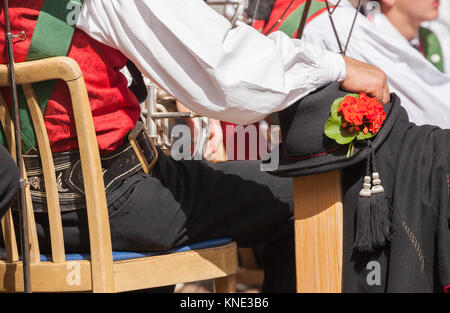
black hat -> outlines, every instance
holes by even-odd
[[[339,88],[340,84],[336,82],[323,86],[279,113],[282,142],[278,147],[279,164],[276,169],[269,168],[275,162],[271,159],[276,153],[269,154],[267,158],[262,161],[262,169],[275,176],[292,177],[310,175],[344,168],[365,160],[369,154],[368,141],[355,141],[353,154],[348,157],[348,145],[340,145],[324,134],[324,127],[330,116],[331,106],[335,100],[346,96],[350,93]],[[378,133],[371,140],[372,149],[377,149],[386,139],[392,129],[399,111],[399,99],[395,94],[391,94],[391,101],[385,105],[386,119]]]
[[[276,153],[271,153],[262,163],[262,169],[276,176],[291,177],[309,175],[345,168],[362,161],[366,161],[366,172],[363,185],[359,195],[356,222],[355,248],[364,252],[370,252],[377,248],[382,247],[389,241],[391,230],[390,224],[391,213],[375,163],[375,152],[388,137],[400,113],[400,100],[395,94],[391,95],[390,102],[382,107],[387,114],[382,126],[375,136],[367,140],[355,142],[351,156],[348,155],[349,145],[341,145],[324,135],[324,126],[330,117],[332,104],[338,99],[346,96],[350,93],[339,88],[340,84],[336,82],[322,87],[283,111],[279,113],[282,142],[278,147],[279,157],[279,167],[274,170],[268,170],[268,165],[273,166],[272,158]]]

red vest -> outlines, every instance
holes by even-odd
[[[90,101],[99,149],[103,152],[109,152],[118,148],[123,142],[123,138],[134,126],[140,115],[140,106],[135,96],[129,90],[127,80],[119,71],[126,65],[127,59],[121,52],[104,45],[94,40],[81,30],[77,29],[74,35],[72,44],[68,56],[78,62],[84,77]],[[78,149],[75,126],[73,121],[70,97],[65,83],[59,82],[51,95],[45,115],[45,121],[53,152],[60,152]],[[44,0],[10,0],[10,15],[11,27],[13,34],[24,30],[28,36],[25,41],[15,41],[14,46],[15,62],[21,62],[25,61],[34,29]],[[4,36],[4,10],[0,14],[0,64],[7,64],[7,51]],[[3,92],[9,102],[9,93]]]

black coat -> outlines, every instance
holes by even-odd
[[[387,138],[377,150],[375,159],[385,191],[392,208],[392,222],[393,230],[390,242],[385,248],[372,253],[361,253],[353,249],[355,229],[355,217],[357,200],[365,171],[365,161],[344,169],[344,229],[343,292],[443,292],[444,288],[450,285],[450,201],[449,197],[450,149],[450,130],[444,130],[430,126],[417,126],[409,122],[405,110],[399,106],[395,109],[397,116],[395,125]]]
[[[17,192],[19,184],[19,172],[17,166],[11,157],[9,153],[4,147],[0,145],[0,219],[5,214]]]

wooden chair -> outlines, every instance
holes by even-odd
[[[31,284],[32,291],[41,292],[118,292],[150,288],[200,280],[215,279],[216,292],[235,292],[235,275],[237,271],[237,248],[234,242],[226,241],[212,242],[220,245],[211,247],[209,243],[204,243],[158,255],[146,253],[136,255],[124,253],[116,253],[112,251],[109,220],[99,154],[88,97],[81,71],[75,61],[66,57],[57,57],[50,59],[21,63],[15,65],[17,84],[23,87],[37,136],[44,174],[51,236],[51,256],[44,256],[40,254],[29,187],[26,189],[28,208],[27,213],[28,218]],[[65,253],[61,218],[53,159],[43,117],[40,111],[30,84],[54,79],[60,79],[66,82],[70,92],[80,151],[85,188],[91,252],[88,256],[70,255]],[[0,261],[0,291],[14,292],[23,291],[23,267],[17,247],[11,210],[1,220],[7,258]],[[15,142],[12,122],[3,98],[0,97],[0,116],[10,149],[14,151]],[[9,86],[7,65],[0,65],[0,86]]]
[[[320,174],[294,178],[294,207],[295,229],[296,262],[297,272],[297,292],[302,293],[340,293],[342,289],[342,262],[343,240],[343,213],[341,171],[333,171]]]

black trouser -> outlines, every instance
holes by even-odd
[[[4,147],[0,145],[0,217],[2,217],[9,207],[12,200],[17,193],[17,189],[19,184],[19,173],[17,165],[15,164],[8,151]]]
[[[232,237],[242,248],[264,244],[263,264],[265,273],[264,291],[271,292],[278,291],[282,292],[295,291],[295,272],[293,231],[292,180],[274,177],[260,170],[258,161],[237,161],[213,164],[200,161],[176,161],[160,152],[160,158],[151,175],[138,173],[114,187],[107,195],[108,201],[113,249],[117,251],[161,251],[194,242],[217,238]],[[88,250],[87,220],[85,210],[69,213],[63,213],[66,249],[75,252]],[[48,244],[47,218],[37,214],[39,236],[45,236]]]

